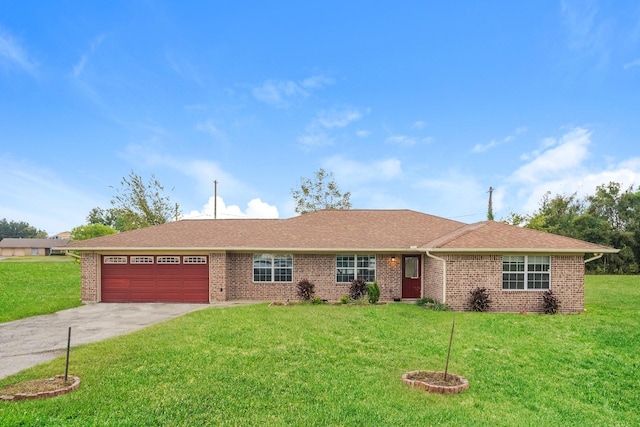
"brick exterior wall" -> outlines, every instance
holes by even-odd
[[[526,290],[518,291],[502,289],[502,255],[444,255],[440,257],[447,260],[447,293],[446,302],[453,310],[469,310],[469,292],[477,286],[486,288],[492,301],[489,311],[504,312],[542,312],[542,294],[545,290]],[[550,287],[559,299],[561,313],[578,313],[583,311],[584,305],[584,264],[582,256],[551,256],[551,282]]]
[[[85,303],[93,303],[98,302],[100,275],[100,257],[98,254],[91,252],[89,253],[83,252],[81,256],[81,300]]]
[[[253,253],[210,253],[209,258],[209,302],[232,300],[255,300],[274,301],[297,300],[296,283],[305,278],[314,283],[317,297],[332,301],[338,300],[348,293],[350,283],[335,283],[336,254],[293,254],[293,282],[253,282]],[[492,302],[490,311],[503,312],[542,312],[542,291],[502,291],[502,255],[468,255],[446,254],[437,256],[446,260],[446,302],[453,310],[469,310],[469,292],[478,286],[487,288]],[[551,288],[560,300],[560,313],[578,313],[584,310],[584,265],[582,255],[553,255],[551,259]],[[389,254],[376,254],[376,275],[381,291],[380,301],[390,301],[402,295],[402,256],[395,256],[395,262]],[[100,297],[100,254],[88,252],[81,255],[81,300],[86,303],[98,302]],[[443,300],[442,290],[443,262],[423,255],[423,277],[422,295],[439,301]]]
[[[336,254],[293,254],[293,275],[292,282],[253,282],[253,253],[233,253],[227,255],[228,265],[228,300],[258,300],[273,301],[298,300],[296,284],[301,280],[306,278],[315,284],[315,294],[318,298],[335,301],[348,294],[350,283],[336,283],[335,279],[336,271]],[[378,283],[381,289],[380,301],[388,301],[401,295],[401,263],[397,256],[395,261],[391,262],[391,255],[385,255],[377,254],[376,259],[376,272]]]
[[[226,253],[211,253],[209,256],[209,302],[224,301],[228,300],[228,273],[227,262],[228,258]]]
[[[431,298],[442,303],[443,299],[443,268],[444,270],[443,262],[425,255],[423,258],[423,289],[422,296]]]

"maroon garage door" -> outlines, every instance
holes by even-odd
[[[106,302],[171,302],[204,303],[209,303],[208,281],[209,276],[206,256],[135,256],[103,256],[101,279],[102,283],[101,301]]]

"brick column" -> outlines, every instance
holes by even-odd
[[[93,303],[98,302],[98,288],[100,283],[99,276],[99,268],[100,256],[93,252],[88,253],[83,252],[81,256],[81,300],[85,303]]]
[[[210,302],[221,301],[227,301],[229,292],[228,293],[227,266],[227,253],[211,253],[209,256],[209,298]]]

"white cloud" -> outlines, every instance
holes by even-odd
[[[194,210],[183,216],[182,219],[211,219],[215,218],[220,219],[255,218],[280,218],[277,207],[270,205],[259,198],[255,198],[249,201],[244,212],[238,205],[233,205],[227,206],[221,196],[211,196],[201,211]]]
[[[325,133],[316,129],[307,129],[307,133],[298,137],[297,140],[301,143],[303,147],[307,149],[333,145],[334,143],[334,139]]]
[[[218,128],[214,123],[212,119],[208,118],[206,121],[195,124],[195,129],[199,131],[207,134],[214,140],[225,140],[225,134],[221,131]]]
[[[423,129],[428,124],[424,121],[417,121],[413,123],[413,128],[418,129]]]
[[[191,159],[179,158],[171,155],[159,153],[154,140],[146,143],[137,144],[133,144],[126,147],[125,151],[119,153],[120,157],[135,165],[139,165],[146,168],[153,168],[164,167],[168,169],[177,171],[186,176],[193,178],[198,184],[198,192],[209,195],[215,179],[225,186],[225,191],[231,194],[239,192],[245,192],[249,189],[245,185],[223,169],[218,162],[200,159]]]
[[[101,35],[92,41],[90,46],[88,52],[82,54],[79,60],[73,65],[72,70],[72,74],[75,79],[80,79],[83,75],[85,71],[85,68],[90,58],[105,39],[105,35]]]
[[[570,195],[576,193],[578,197],[594,194],[596,187],[613,181],[621,184],[622,188],[640,184],[640,156],[610,163],[605,169],[591,170],[583,163],[591,156],[589,149],[593,132],[584,128],[574,128],[558,138],[546,138],[541,141],[539,149],[524,157],[528,162],[516,170],[504,183],[504,188],[500,186],[500,210],[507,205],[509,210],[520,213],[532,213],[539,208],[543,196],[549,191],[553,195],[561,194]]]
[[[34,75],[37,67],[35,62],[30,58],[27,52],[17,40],[7,31],[0,27],[0,63],[5,63],[7,68],[16,67],[30,74]]]
[[[497,146],[508,143],[512,142],[515,138],[517,136],[521,135],[527,131],[527,127],[517,127],[512,134],[507,136],[500,140],[493,139],[489,143],[485,144],[477,144],[473,147],[472,152],[479,153],[485,152]]]
[[[185,80],[196,84],[201,86],[204,85],[200,72],[197,69],[191,62],[185,59],[168,52],[164,55],[171,69],[179,76]]]
[[[421,143],[429,144],[434,141],[432,137],[416,137],[404,135],[393,135],[386,138],[385,142],[388,143],[407,146],[412,146]]]
[[[363,110],[352,107],[348,107],[341,109],[321,110],[306,128],[305,133],[297,138],[303,147],[307,149],[332,145],[334,144],[335,138],[330,132],[343,128],[363,117],[369,110]]]
[[[317,75],[304,79],[301,84],[304,88],[313,89],[320,89],[326,86],[331,85],[335,83],[335,79],[322,75]]]
[[[591,131],[583,128],[576,128],[561,137],[555,146],[539,152],[535,158],[515,171],[513,175],[513,179],[518,182],[525,183],[534,183],[556,178],[562,175],[568,171],[573,171],[589,156],[588,146],[591,142]],[[544,146],[551,146],[550,141],[547,139],[542,142]]]
[[[354,121],[356,121],[362,118],[363,114],[359,109],[353,108],[348,108],[341,110],[337,110],[321,111],[316,118],[318,124],[325,128],[333,128],[337,127],[340,128],[345,127]]]
[[[608,60],[611,48],[611,36],[614,25],[612,20],[603,18],[595,1],[575,0],[563,0],[561,3],[561,14],[568,38],[568,46],[572,50],[596,59],[599,65],[604,65]]]
[[[320,89],[328,85],[333,83],[333,79],[322,75],[317,75],[305,79],[299,82],[291,80],[275,80],[273,79],[267,80],[260,85],[252,88],[252,93],[255,99],[278,108],[285,108],[291,105],[292,100],[298,98],[305,98],[309,96],[312,90]]]
[[[626,70],[640,66],[640,58],[638,58],[626,64],[625,64],[623,68]]]
[[[498,145],[499,145],[499,141],[493,140],[486,144],[477,144],[473,147],[472,151],[478,153],[487,151],[492,148]]]
[[[360,138],[364,138],[368,137],[371,133],[370,131],[366,130],[359,130],[355,132],[356,136]]]

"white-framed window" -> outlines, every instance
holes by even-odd
[[[336,282],[341,283],[350,283],[356,278],[362,278],[369,283],[374,281],[376,277],[376,255],[336,255]]]
[[[127,264],[127,256],[104,256],[103,261],[104,264]]]
[[[550,288],[550,256],[530,255],[509,255],[503,257],[502,269],[503,277],[503,290],[538,290]]]
[[[183,263],[186,264],[207,264],[207,257],[205,256],[183,256]]]
[[[156,259],[157,264],[180,264],[180,257],[178,256],[157,256]]]
[[[130,259],[130,263],[133,264],[154,264],[154,257],[152,256],[131,256]]]
[[[292,282],[293,262],[293,256],[290,254],[254,254],[253,259],[253,282]]]

